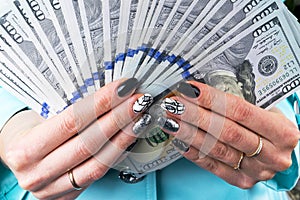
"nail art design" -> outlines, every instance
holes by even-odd
[[[119,97],[124,97],[130,94],[136,89],[138,84],[138,80],[135,78],[130,78],[125,81],[120,85],[119,86],[117,90],[117,93]]]
[[[136,176],[139,175],[132,172],[126,171],[122,171],[120,172],[118,177],[123,181],[126,183],[132,184],[137,183],[141,181],[146,177],[144,176]]]
[[[179,125],[175,120],[166,118],[164,117],[159,117],[158,120],[158,125],[165,129],[170,131],[173,132],[177,132],[179,129]]]
[[[151,115],[147,114],[145,114],[134,124],[133,128],[133,132],[137,135],[138,135],[144,131],[148,126],[151,123],[152,119]]]
[[[177,138],[176,138],[172,140],[172,144],[176,147],[181,151],[186,152],[190,149],[189,148],[188,144],[182,141]]]
[[[192,98],[196,98],[200,96],[200,91],[196,86],[189,84],[185,82],[181,82],[177,87],[177,91],[188,97]]]
[[[179,115],[183,114],[185,110],[185,106],[181,103],[180,102],[170,98],[165,98],[161,105],[161,106],[163,109],[173,114]]]
[[[135,113],[139,113],[145,111],[153,102],[153,97],[149,94],[145,94],[139,98],[135,103],[133,106],[133,110]]]

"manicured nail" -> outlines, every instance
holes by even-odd
[[[150,119],[152,119],[151,115],[147,114],[145,114],[134,124],[133,129],[134,134],[138,135],[140,134],[148,127],[152,120]]]
[[[119,86],[117,90],[117,93],[119,97],[124,97],[130,94],[136,89],[138,84],[138,80],[135,78],[130,78],[125,81],[120,85]]]
[[[200,96],[200,90],[195,86],[191,84],[189,84],[185,82],[180,82],[182,83],[179,83],[177,87],[177,91],[186,96],[192,98],[196,98]]]
[[[153,97],[149,94],[145,94],[139,98],[135,103],[133,106],[133,109],[134,113],[139,113],[145,111],[153,102]]]
[[[190,149],[189,148],[188,144],[182,141],[177,138],[176,138],[172,140],[172,144],[176,147],[181,151],[186,152]]]
[[[175,100],[170,98],[165,98],[167,99],[164,99],[161,105],[162,108],[167,111],[173,114],[180,115],[184,113],[185,107],[183,104],[178,101]]]
[[[126,171],[120,171],[119,176],[118,176],[120,180],[124,181],[124,182],[129,184],[133,184],[137,183],[141,181],[145,178],[145,176],[141,176],[140,174],[125,170]]]
[[[164,117],[159,117],[158,120],[158,125],[165,129],[170,131],[173,132],[177,132],[179,129],[179,125],[175,120],[166,118]]]

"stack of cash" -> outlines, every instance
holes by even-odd
[[[137,92],[148,93],[155,97],[160,97],[183,80],[197,80],[240,96],[252,103],[267,109],[296,90],[300,84],[300,27],[295,17],[291,14],[280,0],[78,0],[11,0],[1,1],[0,12],[0,85],[19,98],[44,117],[48,118],[59,113],[69,106],[91,94],[108,83],[118,79],[135,77],[141,82]],[[170,141],[174,139],[153,125],[134,148],[127,158],[115,168],[134,173],[139,176],[164,167],[181,157],[179,152]]]

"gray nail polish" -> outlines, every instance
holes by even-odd
[[[134,125],[133,128],[133,132],[137,135],[141,134],[148,126],[151,122],[152,117],[150,117],[152,116],[148,114],[144,114]]]
[[[133,106],[133,111],[136,113],[140,113],[146,110],[153,102],[153,97],[149,94],[145,94],[139,98],[135,103]]]
[[[125,81],[118,87],[117,92],[118,96],[120,97],[124,97],[128,95],[134,91],[137,87],[138,84],[138,80],[135,78],[131,78]]]
[[[186,144],[186,143],[182,141],[177,138],[176,138],[172,140],[172,144],[176,147],[181,151],[186,152],[190,149],[189,148],[188,144]]]
[[[192,98],[196,98],[200,96],[200,90],[195,86],[191,84],[189,84],[185,82],[180,82],[182,83],[179,83],[177,87],[177,91],[188,97]]]
[[[159,117],[158,120],[158,125],[165,129],[170,131],[173,132],[177,132],[179,129],[179,125],[175,120],[166,118],[164,117]]]
[[[165,98],[161,105],[161,106],[163,109],[173,114],[179,115],[183,114],[185,110],[185,106],[181,103],[180,102],[170,98]]]

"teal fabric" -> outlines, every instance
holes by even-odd
[[[185,159],[181,159],[172,165],[168,166],[166,169],[147,175],[145,179],[141,182],[136,184],[127,184],[116,178],[118,174],[115,170],[111,170],[104,178],[96,182],[83,193],[78,199],[83,200],[108,199],[115,200],[154,200],[158,199],[165,200],[178,200],[187,199],[192,200],[196,199],[205,200],[218,199],[229,200],[234,199],[263,200],[289,200],[285,192],[278,192],[267,187],[261,183],[256,184],[251,190],[243,190],[227,184],[222,180],[196,166],[191,166],[192,164]],[[29,193],[27,193],[14,183],[10,190],[6,193],[0,193],[0,199],[15,200],[27,199],[32,200],[37,200]]]
[[[221,179],[207,171],[200,168],[187,160],[183,158],[161,170],[148,174],[144,180],[136,184],[127,184],[118,179],[118,172],[114,170],[110,170],[108,174],[88,188],[78,199],[87,200],[101,199],[124,200],[151,200],[160,199],[164,200],[199,199],[238,199],[259,200],[263,199],[272,200],[288,200],[285,190],[291,189],[295,184],[298,178],[299,173],[298,158],[299,150],[297,146],[293,154],[293,165],[286,171],[278,173],[272,180],[258,183],[252,188],[248,190],[244,190],[228,184]],[[0,165],[0,199],[10,200],[35,199],[30,193],[21,189],[12,173],[2,165]],[[5,92],[0,87],[0,94],[4,94],[0,99],[1,105],[6,105],[1,108],[0,121],[4,124],[13,114],[24,107],[24,105]],[[277,105],[285,114],[289,118],[296,123],[294,113],[290,103],[286,99]]]
[[[7,169],[4,165],[0,164],[0,199],[10,200],[19,200],[23,199],[24,196],[25,198],[28,192],[24,190],[19,186],[15,177],[8,168]]]
[[[296,180],[295,177],[299,177],[300,170],[299,165],[299,142],[292,154],[292,161],[293,159],[292,165],[290,168],[282,172],[277,173],[274,178],[265,182],[266,185],[276,190],[288,190],[294,187],[297,182],[297,178]],[[298,124],[298,128],[300,123],[300,121],[296,120],[299,119],[299,115],[295,116],[294,107],[294,102],[297,101],[300,103],[297,93],[294,94],[287,98],[289,99],[280,102],[277,106],[284,114],[284,115],[296,124]]]
[[[143,181],[136,184],[127,184],[118,179],[117,180],[118,172],[114,170],[112,170],[102,179],[96,182],[85,191],[78,199],[81,200],[109,199],[114,200],[181,200],[185,199],[190,200],[213,200],[211,199],[221,200],[288,200],[286,192],[279,192],[267,187],[262,183],[258,183],[252,188],[248,190],[244,190],[228,184],[221,179],[210,173],[202,169],[185,159],[180,159],[173,164],[168,166],[162,170],[149,174],[146,177]],[[31,194],[27,199],[36,200]]]

